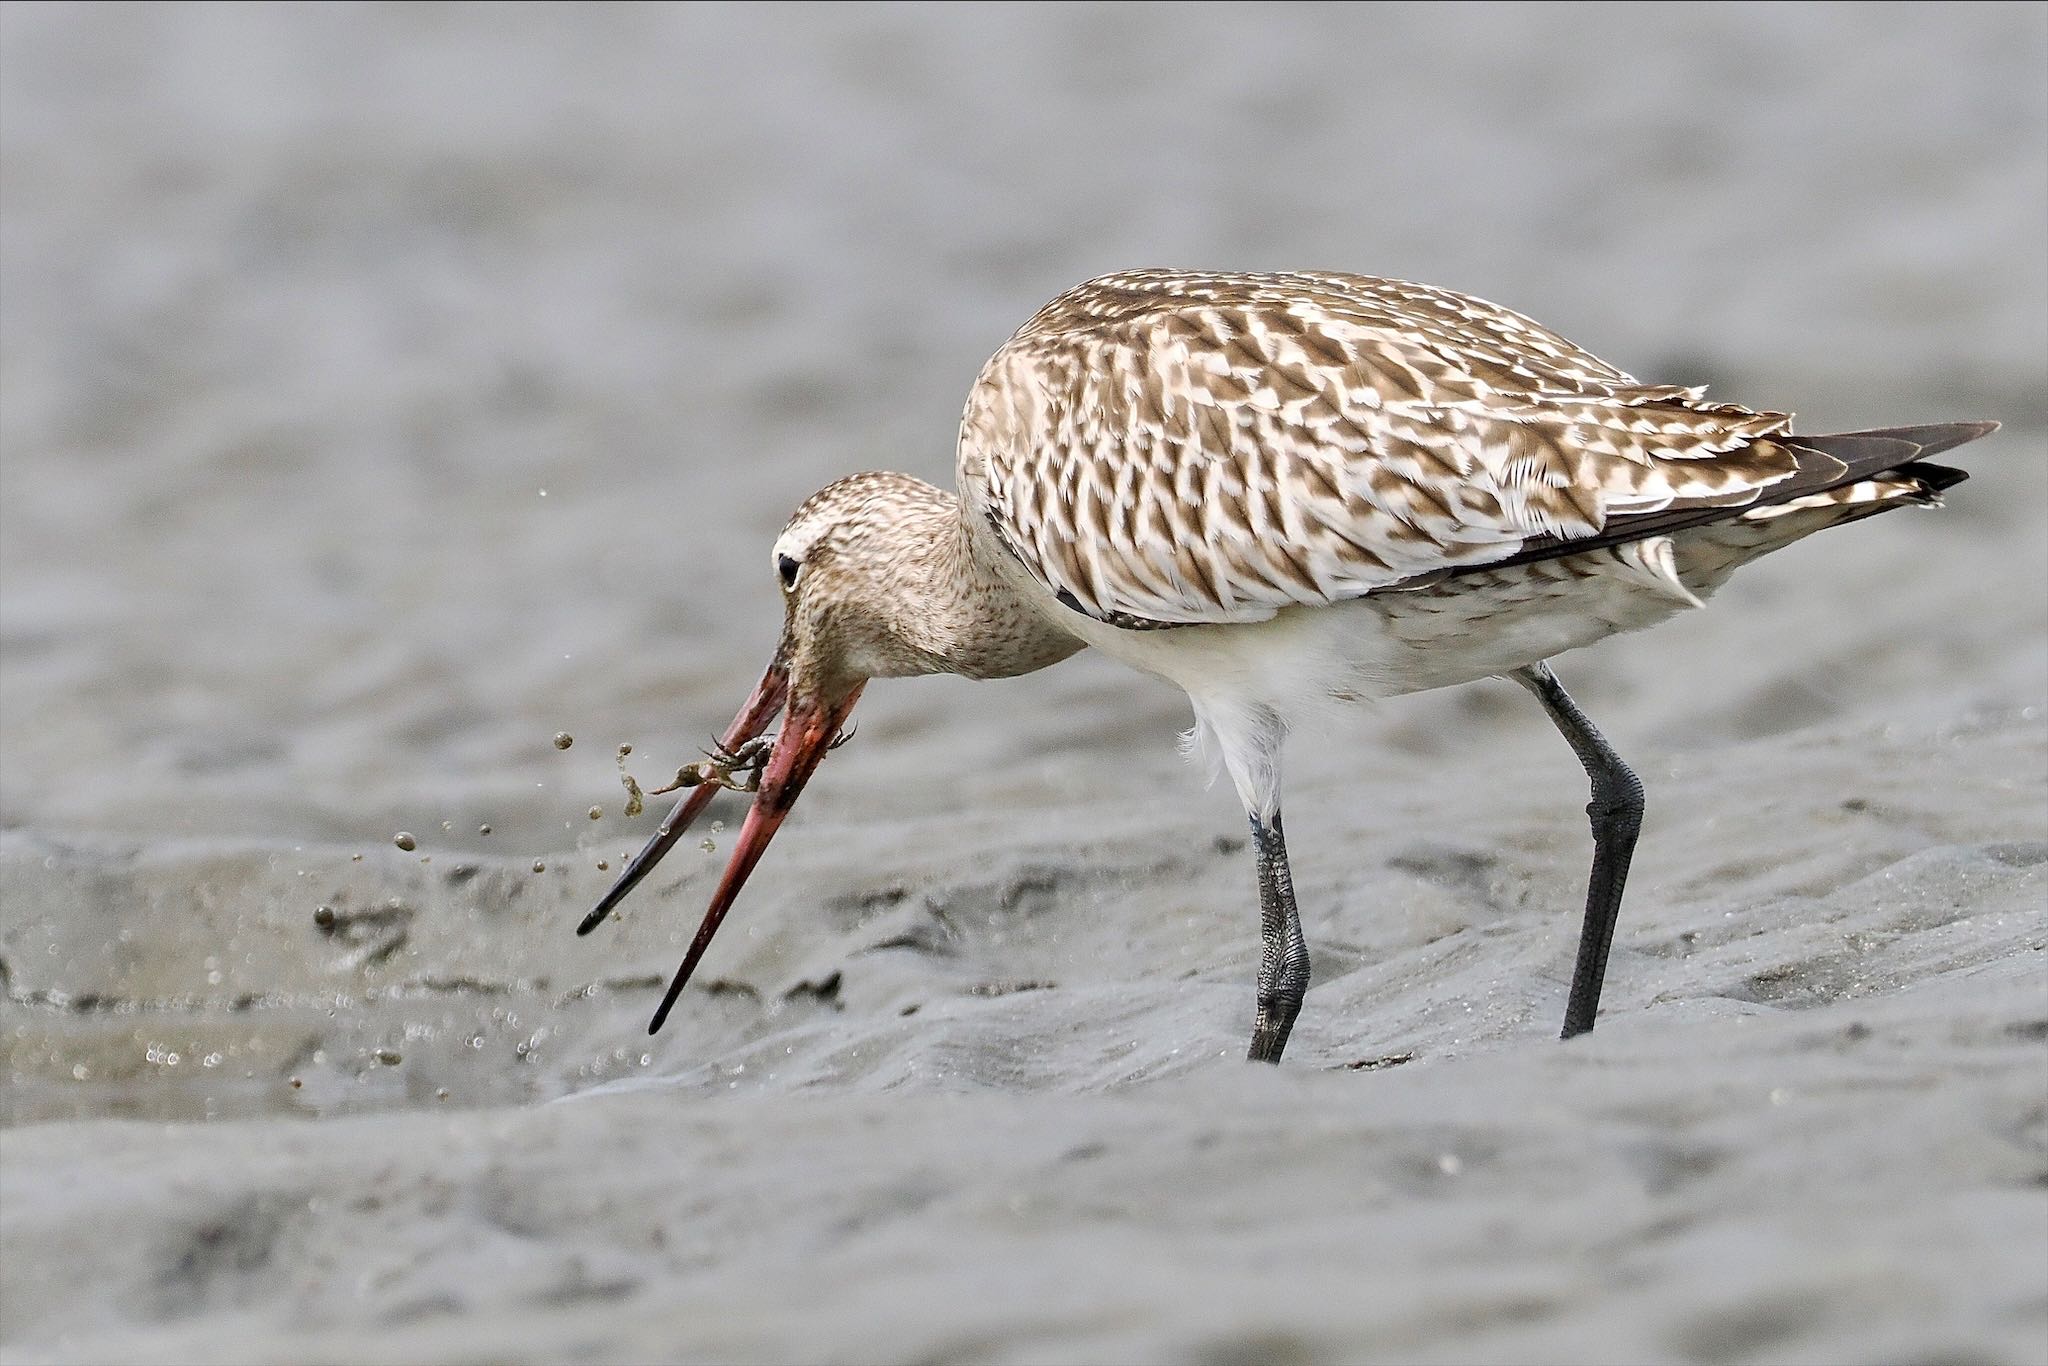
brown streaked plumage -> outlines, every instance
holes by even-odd
[[[762,682],[727,732],[707,783],[681,802],[580,928],[593,929],[683,833],[720,782],[759,790],[699,933],[649,1029],[659,1028],[739,890],[871,678],[947,672],[983,679],[1032,672],[1090,645],[1182,686],[1194,706],[1194,738],[1232,778],[1253,828],[1265,944],[1251,1057],[1279,1060],[1309,976],[1279,819],[1283,739],[1334,704],[1506,675],[1530,689],[1574,748],[1592,780],[1596,854],[1564,1035],[1590,1030],[1641,808],[1641,786],[1547,670],[1549,656],[1699,606],[1739,565],[1817,530],[1904,504],[1930,504],[1963,474],[1925,459],[1996,429],[1975,422],[1812,437],[1794,434],[1790,416],[1708,401],[1701,389],[1641,383],[1523,316],[1448,290],[1357,275],[1138,271],[1098,278],[1050,302],[987,362],[965,405],[958,446],[958,497],[901,474],[859,474],[829,485],[797,510],[772,552],[786,598],[783,639]],[[780,711],[787,714],[773,745],[755,743]]]

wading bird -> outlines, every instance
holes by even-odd
[[[679,776],[701,784],[680,802],[579,928],[591,931],[677,841],[721,785],[756,794],[700,929],[648,1029],[658,1030],[748,877],[872,678],[947,672],[984,680],[1034,672],[1090,646],[1183,688],[1193,705],[1195,738],[1231,777],[1252,828],[1264,943],[1249,1058],[1279,1061],[1310,977],[1280,820],[1282,741],[1333,705],[1506,676],[1529,690],[1590,776],[1594,861],[1562,1036],[1591,1030],[1643,803],[1641,784],[1550,673],[1551,656],[1698,607],[1738,566],[1811,533],[1901,505],[1931,504],[1964,474],[1925,459],[1993,431],[1996,422],[1957,423],[1816,436],[1793,435],[1790,417],[1707,400],[1702,389],[1642,383],[1525,317],[1456,292],[1386,279],[1327,273],[1221,274],[1149,270],[1101,277],[1055,298],[994,354],[968,396],[957,446],[957,496],[900,473],[860,473],[830,484],[800,506],[772,548],[786,619],[773,661],[708,761]]]

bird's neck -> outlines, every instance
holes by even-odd
[[[893,567],[891,632],[906,654],[895,673],[908,674],[943,672],[979,679],[1012,677],[1047,667],[1077,652],[1085,644],[1044,614],[1015,576],[1006,574],[1000,557],[1008,554],[964,513],[960,499],[953,493],[926,485],[908,525],[901,527],[903,552]]]

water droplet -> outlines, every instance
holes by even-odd
[[[544,860],[537,859],[532,862],[532,871],[537,874],[542,873],[547,869]]]
[[[593,821],[601,820],[603,814],[603,809],[601,805],[592,805],[587,812],[588,818]]]
[[[492,832],[492,828],[490,824],[486,823],[480,825],[478,831],[479,835],[484,836],[489,836]]]
[[[554,747],[559,750],[568,750],[574,743],[573,736],[566,732],[557,732],[553,739]]]
[[[415,838],[410,832],[400,831],[394,837],[394,844],[402,851],[413,851],[417,847]]]

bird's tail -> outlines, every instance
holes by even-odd
[[[1942,492],[1968,477],[1962,470],[1926,459],[1989,433],[1997,423],[1977,422],[1894,428],[1862,432],[1774,437],[1799,457],[1799,471],[1791,478],[1769,488],[1757,502],[1679,531],[1671,538],[1674,572],[1689,592],[1702,599],[1712,594],[1736,568],[1809,535],[1902,506],[1937,506]]]
[[[1801,435],[1778,438],[1801,456],[1799,473],[1738,514],[1737,520],[1759,524],[1802,513],[1826,513],[1808,530],[1856,519],[1896,505],[1938,505],[1942,491],[1968,478],[1965,471],[1927,459],[1995,431],[2000,424],[1988,421],[1935,424],[1811,436]]]

